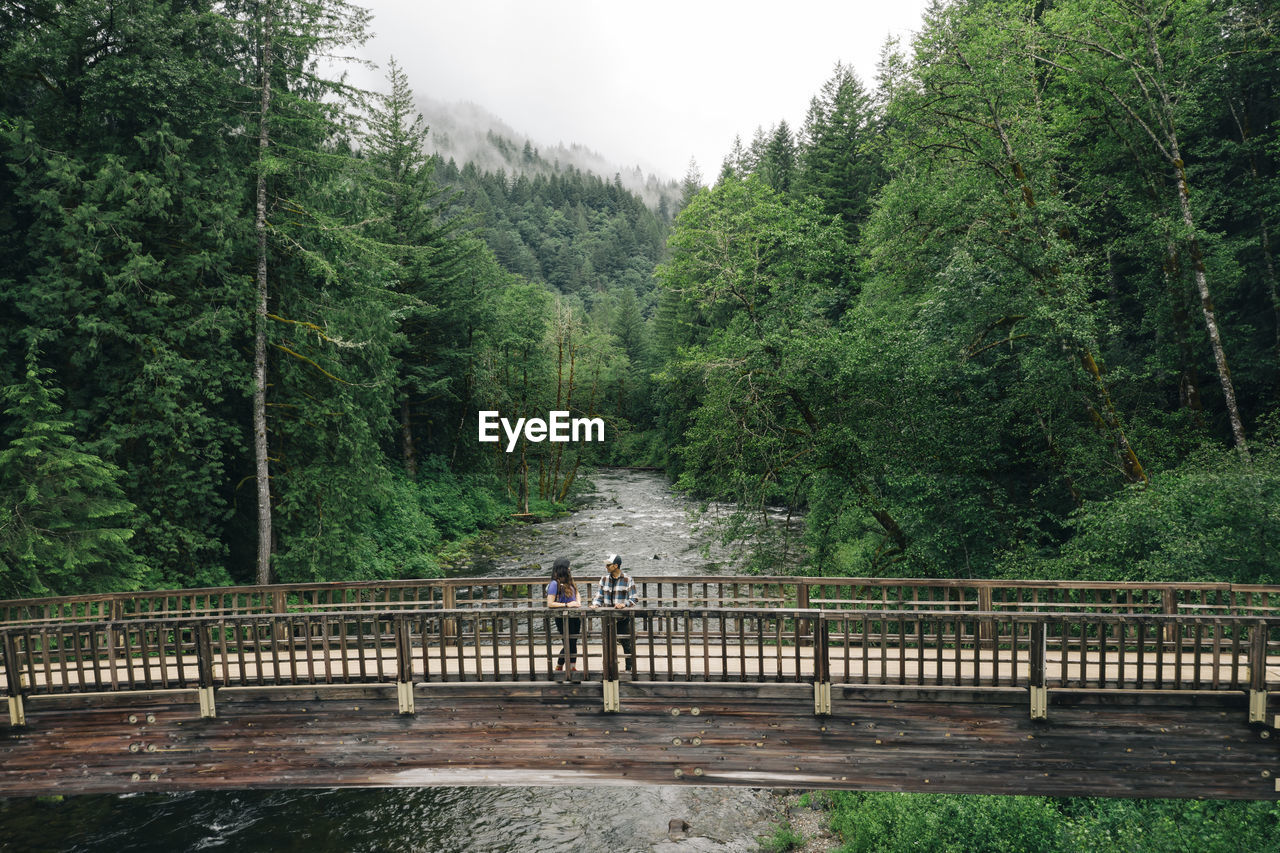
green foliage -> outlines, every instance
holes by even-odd
[[[771,835],[760,838],[758,850],[762,853],[788,853],[801,847],[804,843],[804,838],[793,830],[789,824],[785,822],[775,828]]]
[[[1280,826],[1280,808],[1269,802],[1093,799],[1084,798],[1057,800],[1039,797],[836,792],[826,795],[832,827],[840,836],[842,853],[914,851],[925,853],[976,853],[995,850],[1004,853],[1051,853],[1087,850],[1103,853],[1153,853],[1170,850],[1193,849],[1216,853],[1280,850],[1275,834]]]
[[[1063,802],[1064,830],[1070,849],[1096,851],[1100,853],[1157,853],[1169,850],[1199,850],[1208,853],[1247,853],[1280,850],[1280,806],[1265,802],[1153,800],[1149,801],[1075,799]]]
[[[832,796],[835,811],[831,825],[844,842],[841,850],[850,853],[897,853],[901,851],[926,851],[930,853],[1034,853],[1078,848],[1064,847],[1060,817],[1052,801],[1044,798],[964,795],[944,795],[836,792]]]
[[[658,271],[664,288],[679,294],[696,317],[697,335],[676,352],[662,378],[669,391],[694,402],[676,415],[685,422],[680,450],[682,484],[693,492],[728,494],[755,505],[789,495],[798,475],[784,463],[791,456],[807,453],[818,425],[813,410],[820,402],[818,387],[835,331],[830,320],[845,259],[838,230],[809,207],[794,208],[754,177],[744,181],[731,177],[694,199],[680,215],[672,241],[672,259]]]
[[[472,166],[459,167],[451,161],[441,165],[437,173],[442,183],[460,190],[460,203],[482,214],[487,242],[505,269],[530,279],[544,281],[560,294],[578,296],[588,307],[599,294],[631,288],[642,299],[652,287],[651,272],[664,253],[665,224],[634,194],[625,189],[619,180],[610,181],[577,169],[548,164],[530,150],[530,158],[517,173],[482,172]]]
[[[9,363],[21,366],[25,349],[38,337],[44,366],[55,370],[71,435],[79,446],[120,469],[119,484],[136,510],[127,525],[137,531],[129,544],[148,564],[147,585],[182,583],[197,565],[218,576],[226,556],[235,458],[243,433],[227,406],[240,398],[244,378],[235,351],[245,327],[245,308],[232,269],[244,223],[236,218],[244,187],[235,172],[226,128],[234,123],[224,102],[236,83],[224,52],[230,46],[228,22],[200,5],[132,2],[126,15],[110,4],[89,2],[47,17],[34,7],[9,7],[0,46],[0,147],[6,167],[0,175],[0,317],[0,345]]]
[[[876,118],[869,96],[852,68],[838,64],[819,95],[812,98],[803,133],[804,143],[799,154],[799,190],[820,199],[826,213],[839,216],[850,238],[854,240],[870,209],[872,198],[882,179],[880,172],[880,156],[876,150]]]
[[[814,99],[796,151],[797,177],[788,196],[748,193],[743,185],[778,186],[779,126],[735,147],[715,188],[692,198],[675,225],[655,321],[655,340],[663,359],[657,409],[681,484],[697,493],[738,500],[749,513],[767,501],[805,512],[809,572],[980,577],[997,573],[1122,578],[1274,579],[1273,450],[1263,446],[1255,467],[1211,448],[1237,442],[1225,378],[1231,375],[1247,428],[1256,435],[1279,401],[1280,301],[1275,262],[1277,99],[1274,11],[1257,3],[1228,7],[1199,2],[1119,9],[1087,0],[1041,5],[984,0],[931,6],[907,51],[888,47],[874,95],[842,66]],[[840,274],[813,277],[805,267],[819,257],[803,237],[772,243],[778,221],[798,235],[822,214],[839,217],[840,239],[824,244]],[[1220,346],[1208,343],[1207,325],[1214,316]],[[810,307],[803,320],[776,305]]]
[[[652,211],[621,183],[547,161],[531,144],[491,138],[508,170],[428,160],[409,82],[393,62],[385,96],[358,91],[323,73],[322,55],[363,43],[369,16],[343,1],[235,3],[88,0],[51,13],[44,3],[0,7],[0,388],[55,407],[6,406],[6,532],[44,453],[77,471],[67,484],[114,506],[100,529],[73,514],[52,484],[33,499],[79,529],[118,530],[119,572],[101,583],[169,585],[251,577],[255,526],[250,398],[256,332],[269,344],[266,391],[277,570],[292,579],[431,572],[434,551],[510,507],[563,504],[584,467],[601,461],[663,463],[692,493],[738,500],[744,530],[771,504],[805,515],[809,570],[828,573],[970,575],[1000,572],[1119,578],[1276,580],[1276,452],[1263,427],[1280,402],[1280,286],[1275,258],[1280,138],[1275,9],[1259,3],[1111,7],[1092,0],[1037,5],[1008,0],[932,5],[911,44],[886,49],[876,92],[838,65],[797,133],[782,122],[735,146],[719,183],[707,190],[692,166],[676,203]],[[568,448],[522,442],[514,454],[473,440],[480,408],[520,418],[559,408],[606,419],[609,445]],[[255,329],[257,180],[265,181],[269,306]],[[5,572],[14,593],[54,588],[47,566]],[[1226,452],[1238,408],[1254,450],[1252,462]],[[65,578],[70,587],[99,582],[86,561]],[[265,117],[256,113],[264,80],[275,94]]]
[[[514,486],[513,460],[475,442],[475,412],[481,408],[550,408],[560,378],[567,408],[608,414],[612,432],[648,416],[648,275],[662,251],[666,227],[618,182],[552,168],[527,151],[528,177],[464,175],[427,159],[408,81],[393,63],[385,97],[359,91],[326,74],[322,57],[363,42],[368,13],[344,2],[190,3],[132,0],[125,7],[95,0],[52,13],[41,4],[0,8],[0,293],[0,386],[27,397],[35,393],[21,366],[33,341],[42,354],[37,382],[59,404],[57,412],[9,406],[0,429],[36,455],[6,448],[6,546],[28,562],[4,572],[5,592],[15,595],[127,585],[206,585],[253,578],[256,518],[251,410],[255,335],[261,330],[267,349],[265,396],[276,578],[303,580],[430,574],[438,548],[511,510],[493,491]],[[596,311],[571,298],[574,334],[560,363],[546,358],[558,309],[539,284],[540,300],[500,265],[472,224],[496,209],[537,250],[535,273],[576,287]],[[62,513],[84,543],[64,569],[30,562],[40,551],[16,510],[34,512],[28,499]],[[520,460],[533,465],[534,501],[564,499],[581,467],[607,449],[554,459],[544,446]],[[52,485],[25,496],[36,463],[79,469],[62,488],[105,514],[97,527],[74,515]],[[261,176],[266,194],[267,307],[255,328],[256,188]],[[435,180],[437,168],[473,194],[474,216]],[[264,81],[273,94],[265,115],[258,115]]]
[[[15,597],[29,592],[46,595],[62,595],[80,592],[138,588],[144,576],[143,567],[128,545],[135,532],[130,523],[134,506],[124,498],[119,469],[95,455],[78,449],[58,402],[61,391],[48,385],[51,370],[38,366],[34,347],[28,357],[25,380],[0,390],[6,414],[11,418],[4,449],[0,449],[0,576],[0,596]]]
[[[1131,486],[1110,499],[1086,503],[1069,521],[1073,535],[1056,556],[1046,560],[1011,560],[1004,570],[1016,576],[1079,578],[1083,579],[1187,582],[1280,583],[1280,453],[1274,444],[1255,446],[1251,462],[1233,450],[1203,448],[1174,469],[1156,474],[1149,487]]]
[[[609,455],[607,461],[608,465],[664,468],[665,454],[668,449],[665,443],[664,434],[659,428],[641,431],[633,430],[618,433],[609,441]]]

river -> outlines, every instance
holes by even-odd
[[[0,799],[0,851],[71,851],[121,853],[128,851],[304,851],[308,853],[478,851],[584,851],[686,853],[752,851],[780,817],[779,800],[770,791],[755,789],[625,785],[613,786],[524,788],[520,787],[255,791],[68,797],[56,800]],[[452,571],[470,575],[543,576],[557,556],[570,557],[576,579],[597,580],[608,554],[621,553],[626,571],[638,575],[715,574],[735,567],[731,553],[715,544],[705,527],[691,521],[692,504],[672,492],[661,475],[650,472],[607,470],[596,474],[580,508],[568,517],[506,528],[480,539]],[[672,820],[688,825],[684,833],[669,834]]]

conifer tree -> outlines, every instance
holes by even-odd
[[[795,142],[787,122],[781,121],[773,130],[764,148],[758,167],[762,179],[777,192],[784,194],[790,193],[792,189],[796,170],[796,153]]]
[[[483,334],[493,284],[477,274],[478,241],[462,231],[468,219],[447,214],[455,193],[444,190],[433,179],[434,162],[425,153],[427,127],[414,108],[414,96],[404,72],[392,58],[386,75],[391,90],[372,105],[364,148],[369,171],[368,214],[365,231],[391,260],[392,290],[400,299],[396,309],[398,340],[394,351],[398,372],[398,429],[404,469],[414,477],[422,451],[440,453],[450,446],[452,434],[475,415],[465,406],[469,386],[474,383],[474,352],[477,335]]]
[[[840,216],[847,234],[854,239],[869,210],[878,179],[879,165],[871,143],[875,121],[870,99],[853,69],[838,63],[832,75],[812,100],[802,133],[803,142],[799,157],[799,175],[797,181],[801,192],[818,196],[826,213]]]
[[[139,588],[144,568],[128,544],[134,533],[132,518],[135,507],[125,497],[120,484],[123,474],[115,465],[80,447],[59,402],[64,395],[52,382],[52,370],[38,365],[36,348],[32,344],[27,359],[23,379],[0,390],[0,401],[9,420],[5,443],[0,452],[0,574],[0,596],[51,595]]]
[[[202,1],[184,4],[135,0],[125,7],[107,2],[80,2],[52,14],[44,4],[5,5],[0,42],[0,193],[0,360],[13,369],[0,383],[16,383],[34,330],[39,329],[44,365],[54,368],[73,437],[123,472],[119,483],[136,509],[134,548],[146,556],[153,585],[225,581],[233,484],[227,473],[245,438],[234,406],[245,383],[240,346],[249,306],[236,263],[245,247],[243,163],[229,127],[237,127],[234,43],[227,22]]]

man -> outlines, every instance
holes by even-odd
[[[614,554],[608,558],[606,565],[606,574],[601,577],[590,606],[593,610],[605,607],[619,609],[633,608],[637,604],[636,588],[633,579],[621,571],[622,559],[620,555]],[[617,628],[619,641],[625,653],[625,670],[632,671],[634,667],[634,617],[629,616],[617,618]]]

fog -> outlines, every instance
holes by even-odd
[[[459,167],[472,162],[480,171],[537,172],[540,168],[523,163],[521,155],[524,144],[528,141],[547,172],[571,167],[609,179],[618,177],[623,185],[644,199],[649,206],[656,208],[664,194],[672,207],[680,194],[678,182],[673,179],[662,180],[652,171],[646,172],[635,164],[626,165],[577,143],[548,146],[524,134],[481,106],[470,102],[446,102],[419,96],[416,105],[429,127],[426,149],[446,160],[453,159]],[[492,143],[491,134],[495,134],[514,144],[515,156],[505,153]]]
[[[356,72],[356,82],[385,91],[385,65],[393,55],[425,104],[470,103],[501,118],[519,145],[529,138],[545,155],[559,143],[597,153],[603,161],[672,180],[684,176],[692,157],[706,177],[715,176],[736,135],[749,140],[755,128],[786,120],[794,129],[801,126],[808,102],[840,61],[854,68],[870,88],[883,44],[889,35],[905,36],[918,27],[927,0],[896,2],[802,0],[789,4],[754,2],[679,2],[609,3],[569,0],[537,3],[526,0],[367,0],[374,35],[360,52],[383,69]]]

